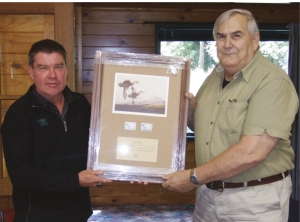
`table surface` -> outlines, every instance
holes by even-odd
[[[133,221],[140,222],[157,221],[162,222],[166,221],[179,222],[192,222],[194,206],[189,204],[183,205],[176,204],[168,205],[144,205],[122,204],[116,204],[114,205],[99,205],[93,206],[93,214],[88,220],[88,222],[95,222],[108,221],[112,222],[116,221],[121,222],[126,222]]]

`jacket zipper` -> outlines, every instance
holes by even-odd
[[[50,110],[40,106],[33,105],[34,108],[38,108],[46,110],[53,113],[57,115],[56,113]],[[67,124],[65,120],[62,120],[64,127],[65,132],[67,132]]]
[[[63,121],[65,132],[67,132],[67,125],[65,120]]]
[[[44,109],[48,111],[56,114],[57,115],[56,113],[50,110],[40,106],[33,105],[33,107],[38,108]],[[62,120],[64,127],[66,133],[67,131],[67,125],[66,120]],[[78,99],[78,97],[74,98],[73,98],[71,102],[69,104],[70,107],[71,103],[74,103],[72,102]]]

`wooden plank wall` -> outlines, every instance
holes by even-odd
[[[244,8],[252,11],[259,23],[274,23],[287,24],[291,22],[298,22],[299,16],[299,8],[297,4],[292,5],[288,4],[248,4],[226,3],[85,3],[75,4],[75,54],[77,79],[76,83],[78,91],[83,92],[91,102],[93,74],[93,63],[96,50],[154,54],[155,42],[155,30],[153,24],[143,24],[147,22],[214,22],[219,15],[228,9],[235,8]],[[141,204],[146,203],[155,204],[194,203],[195,190],[187,193],[180,193],[170,192],[162,188],[157,184],[151,184],[147,186],[131,185],[127,182],[113,182],[112,184],[104,185],[99,188],[91,188],[91,201],[96,204],[107,204],[128,203]],[[186,168],[189,169],[195,166],[194,147],[194,142],[190,140],[187,144]]]

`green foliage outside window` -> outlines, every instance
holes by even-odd
[[[201,42],[197,41],[170,41],[166,42],[161,42],[161,54],[165,55],[169,55],[190,58],[191,60],[191,69],[194,70],[200,67],[206,72],[210,69],[214,67],[218,62],[216,55],[216,50],[215,41],[205,41]],[[260,50],[264,56],[287,72],[288,64],[288,41],[261,41],[260,44]],[[204,56],[200,58],[201,52],[204,52]]]

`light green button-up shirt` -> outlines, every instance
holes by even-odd
[[[225,181],[236,182],[244,182],[277,174],[293,168],[294,153],[289,140],[292,125],[299,106],[299,99],[292,82],[286,73],[267,59],[258,51],[250,63],[238,73],[234,75],[234,79],[222,90],[222,85],[224,77],[224,70],[219,64],[207,78],[197,93],[197,107],[194,114],[194,125],[195,139],[196,159],[197,165],[201,165],[211,160],[239,141],[243,135],[261,135],[265,132],[271,136],[280,138],[279,141],[264,161],[253,168]]]

